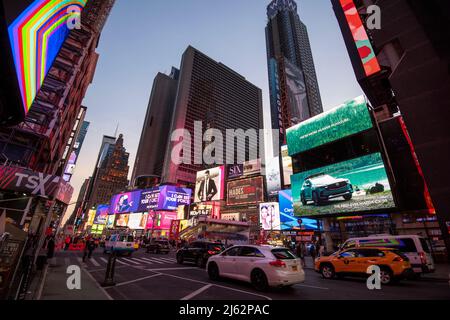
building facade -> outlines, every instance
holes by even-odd
[[[160,73],[155,77],[146,116],[144,122],[140,140],[135,162],[132,177],[132,186],[140,185],[140,181],[149,177],[161,178],[163,167],[166,148],[171,134],[170,129],[173,113],[178,83],[179,70],[173,67],[171,75],[167,75]]]
[[[400,111],[402,115],[420,167],[420,171],[428,186],[440,226],[440,234],[434,234],[435,239],[445,242],[448,252],[450,248],[448,225],[450,221],[450,188],[447,182],[450,178],[450,172],[446,164],[450,161],[450,143],[448,132],[448,124],[450,120],[450,76],[448,70],[450,55],[448,43],[449,2],[440,0],[426,1],[387,0],[375,1],[332,0],[333,7],[342,32],[357,79],[376,111],[390,118],[394,112]],[[368,13],[368,6],[376,4],[381,13],[381,28],[372,25],[373,19],[372,14]],[[420,217],[426,224],[427,218]]]
[[[234,154],[230,156],[224,152],[222,159],[224,163],[228,156],[236,161],[238,157],[245,155],[246,160],[251,160],[259,158],[262,151],[260,147],[259,130],[263,128],[262,94],[261,90],[249,82],[242,76],[223,64],[215,61],[193,47],[189,46],[183,55],[180,71],[179,80],[171,126],[170,133],[184,129],[189,133],[191,139],[185,136],[183,142],[184,152],[181,156],[186,160],[181,163],[176,163],[173,158],[173,151],[180,146],[180,141],[169,141],[166,151],[162,176],[162,182],[173,183],[191,186],[195,183],[197,171],[207,168],[214,167],[219,164],[206,164],[203,160],[203,151],[214,139],[210,136],[205,135],[207,142],[203,142],[203,135],[210,129],[218,129],[225,138],[227,129],[246,131],[250,129],[256,130],[257,135],[256,139],[249,139],[249,143],[244,144],[235,144],[232,150]],[[225,141],[222,141],[223,150],[226,150]],[[220,159],[220,155],[216,154],[216,159]],[[188,144],[189,139],[192,143]],[[176,157],[180,156],[179,152]]]
[[[267,6],[267,13],[268,21],[266,29],[266,40],[271,102],[271,110],[272,128],[280,131],[280,144],[286,144],[286,129],[307,119],[323,112],[323,108],[307,29],[297,13],[297,4],[292,0],[274,0]]]
[[[84,212],[85,213],[91,208],[96,207],[101,204],[105,204],[109,203],[112,196],[125,190],[128,186],[128,176],[129,168],[128,163],[129,155],[123,145],[123,135],[119,135],[114,144],[104,142],[100,151],[99,158],[98,167],[95,168],[88,195]]]

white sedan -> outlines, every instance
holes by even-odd
[[[220,254],[210,257],[207,264],[207,271],[211,280],[217,280],[222,277],[235,279],[251,283],[255,289],[262,291],[266,290],[270,287],[278,287],[291,286],[305,281],[305,274],[300,261],[289,249],[266,246],[243,245],[241,246],[235,246],[228,249]]]

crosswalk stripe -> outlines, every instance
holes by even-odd
[[[120,259],[116,259],[117,262],[123,265],[130,266],[132,265],[129,264],[124,262],[119,260]]]
[[[101,265],[92,257],[88,260],[96,267],[100,267]]]
[[[148,264],[152,264],[152,262],[148,261],[138,258],[133,258],[131,259],[135,260],[139,262],[142,262]]]
[[[121,258],[121,259],[134,264],[139,265],[141,264],[130,259],[125,258]]]
[[[170,258],[158,258],[169,262],[176,262],[176,259]]]
[[[158,261],[164,264],[167,264],[169,262],[164,260],[163,260],[160,258],[154,258],[152,257],[153,260],[155,260],[155,262]]]
[[[100,257],[100,260],[104,262],[104,263],[108,263],[108,260],[104,259],[106,258]]]
[[[145,259],[150,261],[154,263],[160,264],[164,264],[168,262],[164,262],[154,258],[145,258]]]
[[[83,261],[81,257],[77,257],[77,261],[80,263],[83,263]]]

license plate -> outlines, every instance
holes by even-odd
[[[292,270],[296,272],[297,270],[298,272],[298,267],[297,266],[293,266],[292,269]]]

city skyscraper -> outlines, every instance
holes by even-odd
[[[166,75],[162,73],[158,73],[155,78],[140,139],[132,176],[132,185],[136,186],[140,184],[140,180],[144,180],[150,177],[161,178],[163,168],[165,153],[170,136],[170,130],[178,84],[179,69],[173,68],[170,75]]]
[[[193,47],[189,46],[183,55],[180,70],[179,81],[171,124],[170,134],[179,128],[188,130],[194,143],[195,135],[202,141],[203,134],[209,129],[215,129],[220,130],[225,138],[227,129],[258,130],[263,128],[262,91],[239,74],[223,64],[215,61]],[[197,171],[218,165],[208,165],[201,161],[204,147],[208,144],[204,142],[192,148],[191,159],[191,164],[177,164],[172,161],[172,152],[177,143],[169,141],[166,151],[162,176],[162,182],[190,185],[195,183]],[[259,145],[259,137],[256,141],[251,141],[244,146],[238,146],[234,148],[236,159],[238,155],[245,155],[247,161],[256,151],[258,159],[261,152]],[[199,121],[203,124],[201,132],[195,132],[195,121]]]
[[[323,112],[323,108],[307,28],[298,16],[296,2],[292,0],[274,0],[267,6],[267,13],[268,21],[266,29],[266,39],[270,92],[272,128],[280,131],[280,144],[285,144],[285,135],[286,129],[307,119]]]
[[[95,207],[100,204],[108,204],[112,196],[115,194],[125,190],[128,186],[128,176],[129,168],[128,164],[129,156],[123,144],[124,142],[122,134],[117,139],[113,144],[109,143],[103,143],[101,151],[99,155],[99,160],[98,167],[95,168],[90,190],[88,196],[87,204],[85,208],[88,209]]]

